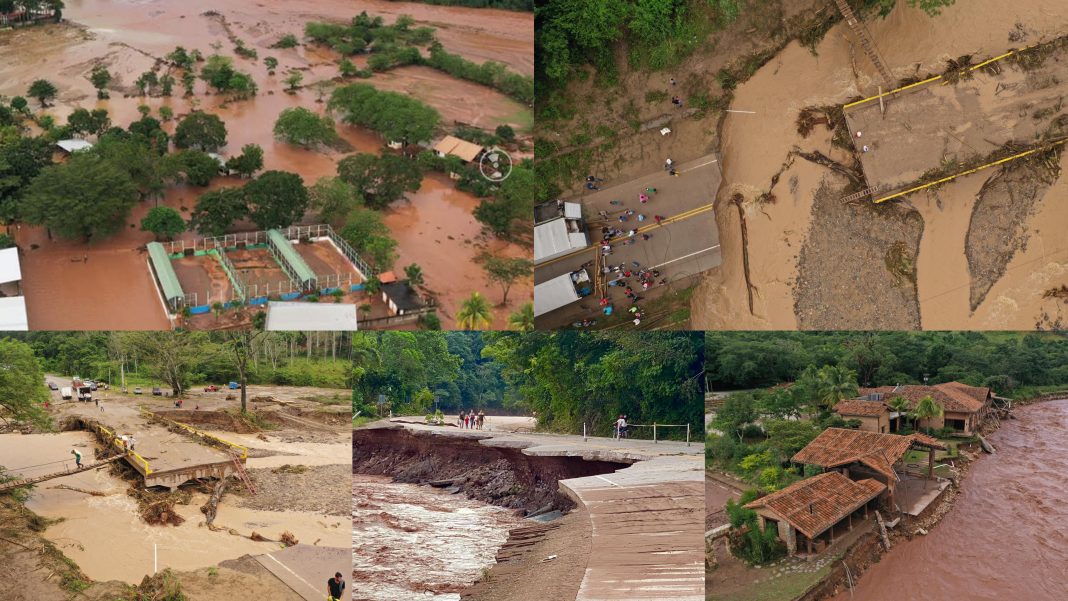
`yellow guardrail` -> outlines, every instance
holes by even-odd
[[[843,105],[843,111],[847,110],[853,107],[896,94],[920,86],[942,79],[944,75],[938,75],[883,93],[850,103]],[[1035,44],[1016,50],[1011,50],[1001,55],[992,58],[967,68],[966,71],[970,72],[977,70],[990,64],[1007,58],[1015,54],[1029,50],[1043,44]]]
[[[229,448],[236,450],[240,453],[240,457],[243,461],[248,458],[248,448],[242,445],[237,444],[205,432],[200,431],[188,425],[159,415],[149,410],[142,405],[138,405],[138,409],[144,417],[158,419],[167,422],[196,436],[210,440]]]
[[[897,198],[934,186],[945,183],[957,178],[972,174],[985,169],[996,166],[1033,154],[1044,151],[1068,142],[1068,138],[1055,142],[1020,153],[989,163],[949,176],[921,185],[872,201],[876,204],[882,203]]]
[[[120,439],[113,431],[102,425],[98,425],[100,432],[105,435],[108,439],[109,444],[125,454],[137,464],[141,466],[146,476],[154,472],[148,462],[144,457],[132,450],[127,450]]]

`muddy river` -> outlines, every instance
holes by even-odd
[[[137,105],[146,104],[155,116],[160,106],[170,106],[177,118],[197,108],[216,113],[227,123],[229,137],[223,156],[238,154],[243,144],[258,143],[264,150],[265,169],[282,169],[299,173],[307,184],[336,173],[336,165],[347,153],[301,149],[276,141],[270,126],[285,107],[302,106],[324,111],[314,84],[337,77],[337,57],[329,50],[304,46],[286,50],[268,48],[284,33],[300,35],[306,22],[313,20],[346,21],[362,9],[391,21],[404,13],[433,28],[446,49],[477,61],[497,60],[526,75],[533,72],[533,14],[385,1],[303,0],[274,6],[226,0],[222,2],[161,0],[146,2],[71,0],[63,14],[72,24],[21,28],[0,35],[0,56],[18,56],[17,61],[0,61],[0,96],[20,95],[45,70],[60,94],[45,112],[63,120],[75,107],[106,108],[115,124],[125,126],[138,118]],[[204,189],[174,186],[161,199],[136,205],[122,232],[88,244],[52,240],[44,229],[22,226],[10,232],[25,250],[21,261],[31,329],[164,329],[171,327],[150,272],[143,246],[153,238],[140,230],[139,221],[157,202],[189,214]],[[401,246],[397,270],[413,262],[423,265],[428,288],[440,294],[443,322],[450,325],[461,300],[477,289],[497,303],[500,297],[473,259],[481,248],[472,241],[481,228],[470,215],[479,200],[448,187],[432,176],[424,180],[423,188],[387,211],[387,222]],[[367,81],[380,87],[412,94],[439,109],[446,125],[458,121],[489,128],[507,122],[521,130],[530,126],[530,110],[492,89],[456,80],[439,72],[412,67],[377,75]],[[180,85],[171,98],[124,97],[140,74],[177,45],[211,54],[213,44],[256,80],[260,93],[252,99],[229,103],[198,80],[193,98],[182,98]],[[376,134],[342,125],[338,133],[358,152],[376,152],[385,143]],[[88,75],[96,61],[106,64],[114,77],[110,100],[97,100]],[[502,328],[505,315],[533,296],[530,283],[515,288],[510,306],[496,309],[495,325]],[[304,72],[304,87],[292,95],[284,92],[284,74],[293,69]],[[234,55],[231,34],[257,50],[260,60],[245,59]],[[528,255],[524,247],[492,241],[490,250],[508,256]],[[260,61],[269,55],[279,59],[278,75],[270,76]],[[217,178],[211,187],[242,185],[238,178]],[[430,269],[444,255],[454,259],[444,271]],[[453,295],[453,282],[468,283],[461,298]],[[79,282],[79,295],[68,294],[70,281]],[[174,121],[163,126],[173,133]],[[204,16],[211,9],[221,16]],[[437,236],[423,235],[430,228]]]
[[[86,471],[38,484],[26,506],[43,517],[60,520],[43,533],[91,578],[99,581],[118,580],[134,584],[157,568],[183,570],[207,567],[248,554],[257,555],[278,550],[278,543],[255,541],[223,531],[213,532],[201,526],[204,518],[199,509],[208,496],[196,493],[188,505],[175,507],[186,521],[178,527],[147,525],[139,518],[137,503],[125,493],[130,484],[102,469]],[[276,541],[286,529],[303,542],[342,548],[349,543],[343,519],[306,512],[256,510],[237,507],[225,499],[219,508],[215,524],[248,536],[254,531]],[[56,472],[73,465],[71,449],[78,448],[83,455],[83,465],[94,462],[94,437],[86,432],[64,432],[59,434],[0,435],[0,463],[7,471],[32,476]],[[61,485],[104,493],[101,497],[55,487]]]
[[[1059,601],[1068,598],[1068,585],[1063,574],[1068,561],[1068,506],[1063,500],[1068,493],[1068,481],[1063,477],[1068,468],[1068,399],[1017,409],[1016,420],[1008,421],[990,439],[998,453],[982,458],[969,472],[953,510],[930,533],[898,546],[862,576],[853,598],[868,601],[916,601],[930,599],[966,599],[970,601],[999,601],[1007,599],[1025,599],[1029,601]],[[849,601],[848,591],[834,601]]]
[[[353,584],[355,601],[458,601],[462,590],[481,576],[484,569],[492,565],[497,551],[507,539],[509,530],[523,523],[509,511],[428,487],[394,483],[388,477],[353,474],[353,535],[354,563]]]

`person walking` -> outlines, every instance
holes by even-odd
[[[328,579],[327,583],[328,587],[328,601],[341,601],[346,585],[341,573],[337,571],[333,578]]]
[[[76,469],[82,469],[82,455],[77,449],[72,449],[71,452],[75,457],[76,465]]]

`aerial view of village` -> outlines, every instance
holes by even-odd
[[[810,601],[963,599],[986,601],[1003,599],[1058,600],[1068,595],[1062,567],[1068,559],[1068,543],[1057,523],[1066,516],[1062,470],[1068,463],[1068,342],[1063,334],[947,332],[931,333],[711,333],[706,333],[706,599],[720,601]]]
[[[5,335],[0,341],[0,464],[0,599],[25,601],[45,599],[216,600],[239,598],[322,601],[326,596],[326,580],[339,572],[348,576],[350,561],[348,527],[350,462],[351,334],[226,332],[35,333]]]
[[[500,1],[494,9],[378,0],[251,4],[239,2],[0,0],[0,203],[7,230],[0,236],[1,314],[4,329],[169,329],[220,330],[249,325],[260,315],[278,312],[276,329],[422,329],[527,329],[533,322],[530,222],[533,209],[533,3]]]
[[[536,171],[540,178],[535,203],[551,203],[536,219],[535,242],[535,313],[540,327],[691,327],[695,329],[1058,329],[1064,324],[1068,281],[1068,241],[1058,234],[1068,222],[1062,152],[1067,135],[1064,96],[1068,11],[1061,0],[1030,0],[1007,5],[996,0],[736,0],[609,3],[596,12],[586,2],[550,1],[536,22]]]
[[[353,447],[353,588],[355,601],[546,601],[646,600],[699,601],[703,598],[701,520],[704,491],[701,460],[704,434],[700,409],[703,336],[699,333],[499,332],[362,332],[354,346]]]

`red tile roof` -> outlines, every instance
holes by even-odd
[[[766,508],[778,515],[811,540],[884,491],[885,485],[873,479],[853,481],[837,472],[827,472],[795,483],[783,489],[749,503],[745,507],[751,509]]]
[[[834,407],[834,411],[842,415],[857,416],[876,417],[890,412],[884,402],[863,400],[855,399],[857,400],[845,400],[841,401]]]
[[[922,434],[914,434],[906,436],[840,428],[828,428],[792,457],[793,462],[816,465],[826,468],[836,467],[858,462],[868,466],[891,479],[897,478],[892,466],[915,444],[941,449],[946,449],[938,440]]]
[[[932,386],[915,385],[887,386],[872,388],[862,388],[859,392],[861,396],[873,393],[882,393],[884,403],[895,397],[900,396],[908,399],[913,408],[924,396],[930,396],[942,406],[944,411],[959,413],[977,413],[985,406],[990,393],[990,388],[973,387],[957,382],[949,382]]]

